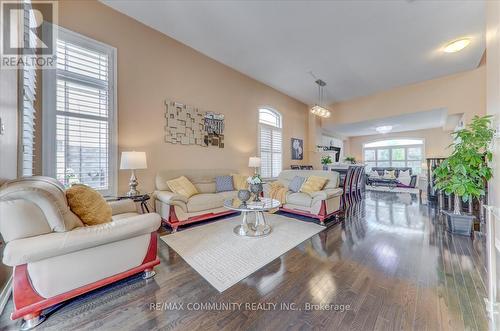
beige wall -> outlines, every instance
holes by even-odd
[[[307,147],[307,109],[306,105],[205,56],[186,46],[100,3],[93,1],[61,1],[59,8],[59,22],[61,26],[116,47],[118,56],[118,105],[119,151],[130,150],[147,151],[148,169],[137,172],[141,191],[152,191],[154,187],[154,174],[161,169],[190,168],[231,168],[247,172],[248,157],[257,153],[257,108],[264,105],[272,106],[283,115],[284,136],[283,147],[283,165],[285,169],[291,164],[290,137],[302,138]],[[220,112],[226,115],[225,149],[175,145],[164,143],[164,102],[166,98],[197,106],[205,110]],[[119,171],[119,193],[127,191],[129,171]]]
[[[374,141],[379,140],[397,138],[419,138],[425,140],[425,157],[445,157],[449,155],[449,150],[446,148],[451,144],[452,140],[449,132],[444,131],[440,128],[434,128],[436,129],[417,130],[398,133],[391,133],[383,135],[375,135],[352,137],[348,139],[349,149],[349,154],[355,157],[359,161],[363,160],[363,144]]]
[[[342,124],[376,119],[441,108],[446,108],[449,114],[464,114],[464,119],[467,123],[474,115],[484,115],[486,111],[486,65],[477,69],[393,89],[372,95],[338,103],[332,105],[333,113],[332,118],[322,121],[322,127],[327,128],[329,123]],[[355,137],[350,137],[345,150],[347,155],[351,154],[361,161],[362,144],[369,141],[382,139],[393,136],[398,137],[418,137],[426,139],[426,157],[448,156],[449,152],[445,149],[451,142],[451,138],[448,132],[444,131],[440,128],[420,130],[401,133]]]
[[[372,95],[338,103],[332,105],[333,113],[332,119],[323,120],[324,126],[331,121],[331,123],[339,124],[363,121],[441,108],[446,108],[450,114],[464,113],[466,122],[476,114],[482,115],[486,113],[486,67],[482,66],[477,69],[435,79],[393,89]]]

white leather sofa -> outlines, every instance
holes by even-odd
[[[325,220],[340,213],[340,201],[343,193],[343,189],[339,187],[339,173],[334,171],[312,170],[283,170],[280,174],[277,179],[283,186],[288,187],[293,178],[297,176],[306,178],[313,175],[328,178],[327,182],[322,190],[311,194],[299,192],[295,193],[289,190],[286,194],[286,201],[279,210],[287,212],[318,219],[323,226]],[[270,190],[270,184],[264,184],[264,196],[268,197]]]
[[[11,319],[23,318],[24,329],[33,327],[42,322],[44,318],[41,314],[43,309],[97,288],[143,271],[147,277],[154,275],[153,267],[159,263],[157,256],[157,230],[160,225],[160,217],[157,213],[138,214],[134,203],[130,199],[112,202],[112,222],[93,226],[85,226],[68,206],[63,186],[54,179],[46,177],[30,177],[5,183],[0,189],[0,232],[6,244],[3,255],[3,264],[14,267],[13,282],[14,310]]]
[[[156,188],[154,195],[156,211],[159,213],[163,221],[167,223],[175,232],[179,226],[234,213],[236,212],[223,207],[223,201],[237,197],[237,190],[216,193],[215,177],[220,176],[224,176],[238,173],[237,171],[231,170],[187,170],[167,170],[159,172],[156,176],[155,182]],[[188,199],[182,196],[173,193],[167,185],[167,181],[181,176],[185,176],[191,181],[200,193],[193,196]]]

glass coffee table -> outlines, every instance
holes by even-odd
[[[224,206],[225,208],[241,212],[242,219],[241,224],[234,228],[233,232],[237,235],[248,237],[260,237],[268,235],[272,230],[271,226],[267,222],[263,212],[280,207],[281,203],[277,200],[268,198],[261,198],[259,202],[249,201],[245,204],[238,199],[233,199],[224,201]],[[255,222],[249,222],[248,217],[251,212],[255,215]]]

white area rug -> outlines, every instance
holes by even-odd
[[[395,188],[393,188],[385,186],[374,186],[366,185],[366,190],[372,191],[389,192],[402,193],[406,193],[419,194],[420,190],[417,188],[393,187]]]
[[[320,232],[326,228],[316,224],[297,220],[280,215],[266,214],[266,219],[272,227],[272,231],[267,237],[255,238],[240,237],[233,233],[233,228],[240,224],[240,216],[221,220],[216,222],[171,234],[162,236],[162,240],[179,254],[183,259],[220,292],[225,290],[237,283],[312,236]],[[252,222],[254,217],[249,215]]]

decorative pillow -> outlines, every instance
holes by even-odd
[[[314,192],[321,191],[326,184],[328,180],[327,178],[316,176],[311,176],[307,178],[307,179],[303,184],[301,188],[300,187],[300,192],[309,193],[309,194]]]
[[[395,176],[395,170],[384,170],[384,174],[383,178],[388,179],[393,179],[397,178]]]
[[[234,191],[233,178],[232,176],[218,176],[215,178],[216,184],[216,192]]]
[[[375,170],[371,170],[369,174],[369,178],[380,178],[380,177],[379,173]]]
[[[175,179],[170,180],[166,182],[171,191],[175,193],[183,196],[187,198],[189,198],[194,195],[199,193],[196,188],[189,180],[189,179],[184,176],[182,176]]]
[[[237,174],[231,174],[231,175],[233,178],[233,182],[234,188],[235,190],[239,190],[248,189],[248,185],[247,180],[248,176],[241,175]]]
[[[411,177],[409,168],[408,170],[404,171],[399,171],[398,179],[400,177]]]
[[[78,216],[85,225],[94,225],[111,222],[112,212],[111,206],[107,203],[99,192],[85,185],[79,184],[75,184],[65,191],[66,197],[71,211]]]
[[[305,178],[300,176],[295,176],[291,181],[288,186],[289,190],[293,191],[295,193],[299,192],[305,180]]]

